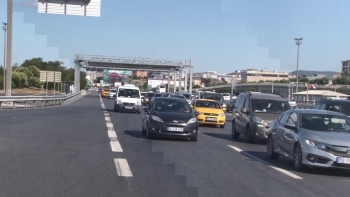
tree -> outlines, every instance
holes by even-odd
[[[201,88],[201,86],[197,84],[196,84],[192,86],[192,89],[197,89]]]
[[[349,84],[349,78],[344,76],[339,76],[341,77],[336,77],[336,78],[332,80],[333,85],[345,85]]]
[[[309,81],[310,80],[306,77],[302,77],[304,78],[299,79],[299,82],[303,82],[308,83]]]

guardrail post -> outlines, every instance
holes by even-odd
[[[0,102],[0,110],[2,110],[2,103],[4,102]]]
[[[41,101],[41,107],[43,107],[43,105],[44,101]]]
[[[33,108],[37,107],[36,106],[36,100],[34,100],[33,103]]]
[[[13,109],[15,109],[16,103],[17,102],[13,101]]]
[[[27,109],[27,101],[25,101],[25,109]]]

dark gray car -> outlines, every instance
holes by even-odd
[[[258,139],[262,140],[266,140],[267,138],[268,131],[270,127],[270,123],[276,119],[279,115],[286,111],[290,109],[290,105],[289,105],[287,100],[282,97],[278,95],[256,92],[247,92],[239,94],[234,106],[232,114],[233,118],[232,123],[232,134],[233,138],[238,138],[241,133],[245,136],[247,142],[252,143]]]
[[[293,109],[284,113],[271,124],[271,128],[268,136],[267,151],[270,158],[275,159],[280,155],[282,155],[294,161],[294,165],[295,169],[300,170],[306,165],[324,167],[345,168],[350,169],[350,119],[343,114],[336,112],[332,112],[323,110],[305,109]]]

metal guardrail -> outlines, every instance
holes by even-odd
[[[78,93],[61,96],[9,96],[11,97],[5,96],[0,96],[0,110],[6,109],[10,109],[23,108],[27,109],[28,108],[44,107],[51,106],[63,105],[65,102],[83,93],[79,92]]]

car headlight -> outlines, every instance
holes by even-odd
[[[118,104],[122,104],[122,100],[118,100],[117,102]]]
[[[151,118],[156,121],[159,122],[163,122],[163,121],[160,117],[153,115],[151,115]]]
[[[220,117],[224,117],[226,115],[223,113],[218,115]]]
[[[264,120],[261,119],[261,118],[254,116],[253,121],[258,124],[264,124]]]
[[[315,141],[306,139],[307,140],[305,140],[307,144],[316,148],[324,150],[327,149],[327,146],[324,144],[320,142]]]
[[[186,123],[189,124],[194,123],[198,120],[196,118],[192,118]]]
[[[222,107],[226,107],[226,104],[223,104]]]

